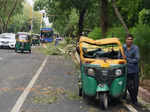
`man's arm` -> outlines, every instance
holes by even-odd
[[[126,58],[128,63],[134,64],[138,63],[138,62],[140,58],[139,52],[139,48],[137,46],[135,49],[135,56],[132,58],[126,57],[128,58]]]

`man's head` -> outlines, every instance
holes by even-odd
[[[133,43],[133,39],[134,37],[130,34],[129,33],[126,37],[126,44],[127,46],[131,46]]]

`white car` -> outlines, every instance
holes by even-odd
[[[4,47],[15,48],[16,43],[15,34],[9,33],[4,33],[0,35],[0,47]]]

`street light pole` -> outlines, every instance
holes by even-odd
[[[33,31],[33,14],[34,16],[33,11],[33,5],[32,7],[32,12],[31,10],[32,15],[31,18],[32,16],[31,23],[31,35]]]
[[[33,29],[33,18],[34,14],[33,5],[31,5],[30,12],[31,21],[30,22],[30,32],[32,35]]]

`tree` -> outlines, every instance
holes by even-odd
[[[78,41],[80,37],[80,34],[81,36],[83,31],[84,25],[85,16],[87,12],[91,7],[92,3],[94,3],[94,1],[92,0],[68,0],[62,1],[62,0],[44,1],[42,2],[41,0],[37,0],[35,4],[35,9],[38,10],[46,9],[46,10],[49,16],[50,15],[54,15],[55,17],[53,22],[54,22],[55,25],[55,22],[59,22],[56,20],[60,20],[60,18],[66,19],[62,21],[64,21],[65,24],[69,19],[69,15],[71,14],[72,10],[72,9],[76,10],[76,14],[77,13],[79,18],[78,21],[78,31],[77,36],[78,34]]]
[[[10,22],[12,17],[18,13],[20,13],[22,10],[24,0],[1,0],[0,3],[1,8],[0,11],[0,32],[4,32],[7,31],[8,25]]]
[[[101,22],[101,26],[100,24],[102,31],[102,36],[105,37],[106,37],[106,33],[108,29],[108,0],[100,0],[100,5],[101,11],[100,16]]]
[[[143,6],[141,5],[143,5],[142,2],[144,0],[115,0],[115,3],[113,0],[112,2],[116,4],[116,8],[117,7],[119,12],[120,12],[121,15],[124,20],[124,21],[128,27],[132,27],[138,23],[138,15],[140,11],[141,11]]]
[[[144,8],[149,9],[150,9],[150,0],[142,0],[143,2]]]
[[[112,5],[115,11],[116,16],[117,16],[124,28],[127,34],[129,34],[129,31],[127,26],[120,13],[116,5],[116,0],[112,0]]]
[[[38,33],[40,32],[41,18],[41,14],[39,12],[32,12],[32,7],[31,8],[30,4],[26,3],[23,4],[23,9],[22,13],[19,13],[15,15],[12,17],[10,23],[9,21],[8,30],[6,31],[11,32],[12,32],[16,33],[21,31],[25,32],[29,32],[31,29],[31,22],[33,25],[33,31],[34,33]],[[33,19],[32,17],[32,13],[33,13]],[[30,21],[34,20],[33,21],[33,22]]]

